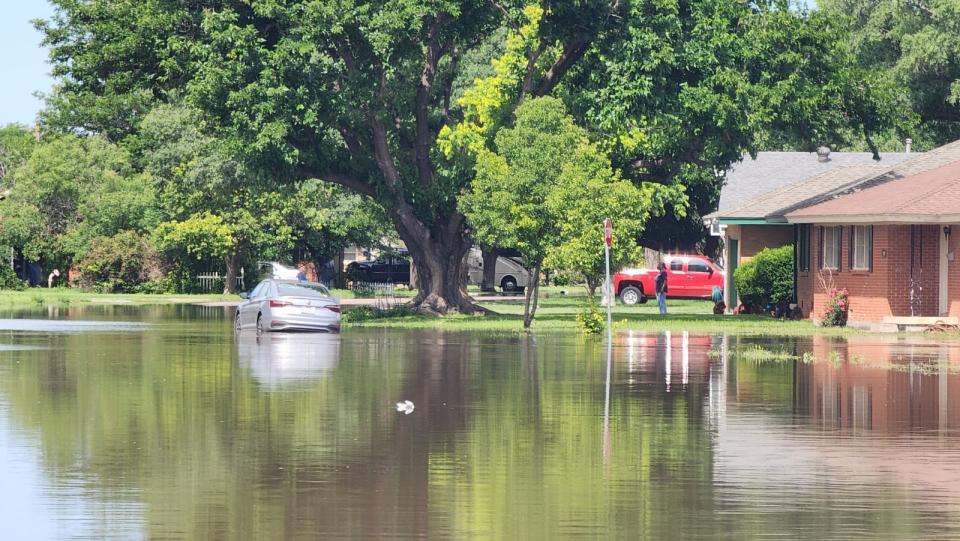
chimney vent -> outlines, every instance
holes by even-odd
[[[825,162],[830,161],[829,156],[832,150],[827,146],[819,146],[816,151],[818,158],[818,162]]]

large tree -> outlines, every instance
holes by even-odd
[[[135,140],[140,117],[155,102],[181,97],[206,112],[211,129],[262,168],[291,181],[320,177],[376,199],[384,206],[417,266],[418,306],[429,313],[474,309],[461,281],[463,260],[471,241],[469,227],[455,199],[473,181],[473,164],[437,152],[436,138],[442,127],[458,124],[462,113],[452,93],[470,85],[461,78],[460,58],[490,45],[490,36],[511,28],[511,40],[522,42],[508,63],[510,85],[494,85],[497,116],[486,120],[501,121],[526,97],[559,93],[584,123],[614,138],[619,163],[639,181],[646,175],[671,183],[688,162],[722,169],[752,146],[745,134],[759,126],[782,126],[802,132],[843,116],[862,128],[870,110],[850,110],[852,99],[864,94],[864,81],[836,76],[842,67],[830,51],[835,37],[808,29],[806,17],[787,8],[786,2],[743,2],[739,0],[542,0],[534,32],[524,34],[521,0],[311,0],[236,0],[165,2],[126,0],[54,0],[55,17],[42,25],[59,81],[46,121]],[[830,63],[803,63],[809,54],[825,54]],[[810,88],[826,88],[820,99],[811,99]]]
[[[894,0],[819,0],[818,5],[825,15],[843,23],[848,30],[848,40],[859,61],[864,65],[883,70],[894,78],[908,93],[913,109],[920,117],[920,129],[910,135],[922,146],[931,146],[947,143],[960,137],[960,3],[955,0],[932,0],[916,1]]]
[[[214,127],[264,167],[287,174],[290,180],[316,178],[335,182],[382,202],[417,266],[418,303],[425,311],[471,310],[473,306],[460,281],[462,261],[470,242],[464,216],[456,209],[456,195],[469,179],[437,173],[433,153],[435,134],[452,116],[450,97],[459,57],[515,16],[513,3],[482,0],[424,2],[413,0],[291,2],[276,0],[171,3],[127,0],[57,1],[54,20],[42,24],[61,85],[55,94],[52,120],[124,137],[136,132],[137,117],[151,100],[164,100],[175,89],[217,121]],[[536,94],[548,94],[586,49],[611,9],[606,1],[588,0],[574,3],[557,2],[550,14],[556,30],[544,34],[544,47],[551,45],[551,58],[531,64],[530,86]]]

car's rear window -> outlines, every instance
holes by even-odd
[[[305,283],[301,284],[283,283],[277,283],[279,296],[313,297],[312,298],[330,297],[329,291],[322,285]]]

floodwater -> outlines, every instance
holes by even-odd
[[[117,306],[0,314],[0,379],[0,537],[7,539],[229,539],[389,537],[545,539],[615,537],[619,538],[960,539],[960,343],[939,343],[926,337],[776,338],[625,332],[614,337],[608,416],[605,420],[605,343],[576,336],[347,330],[341,335],[233,335],[229,308]],[[397,412],[396,402],[413,401],[413,413]]]

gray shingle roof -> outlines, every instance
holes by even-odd
[[[744,202],[735,208],[716,213],[710,217],[718,215],[728,218],[778,218],[809,200],[829,191],[846,186],[861,179],[870,178],[888,170],[890,167],[879,165],[860,165],[856,166],[841,166],[774,190]]]
[[[804,207],[811,206],[850,193],[857,192],[903,178],[910,177],[960,161],[960,139],[924,153],[911,154],[909,160],[901,160],[886,168],[876,174],[845,186],[840,186],[835,189],[823,192],[816,197],[804,202]]]
[[[872,153],[866,152],[832,152],[827,162],[820,162],[816,153],[796,152],[760,152],[755,159],[745,154],[743,161],[733,165],[727,173],[726,180],[722,189],[719,204],[719,215],[726,215],[726,211],[736,209],[745,203],[762,195],[806,179],[822,174],[839,167],[856,166],[882,166],[886,169],[916,154],[909,155],[905,153],[881,153],[881,162],[874,161]]]

